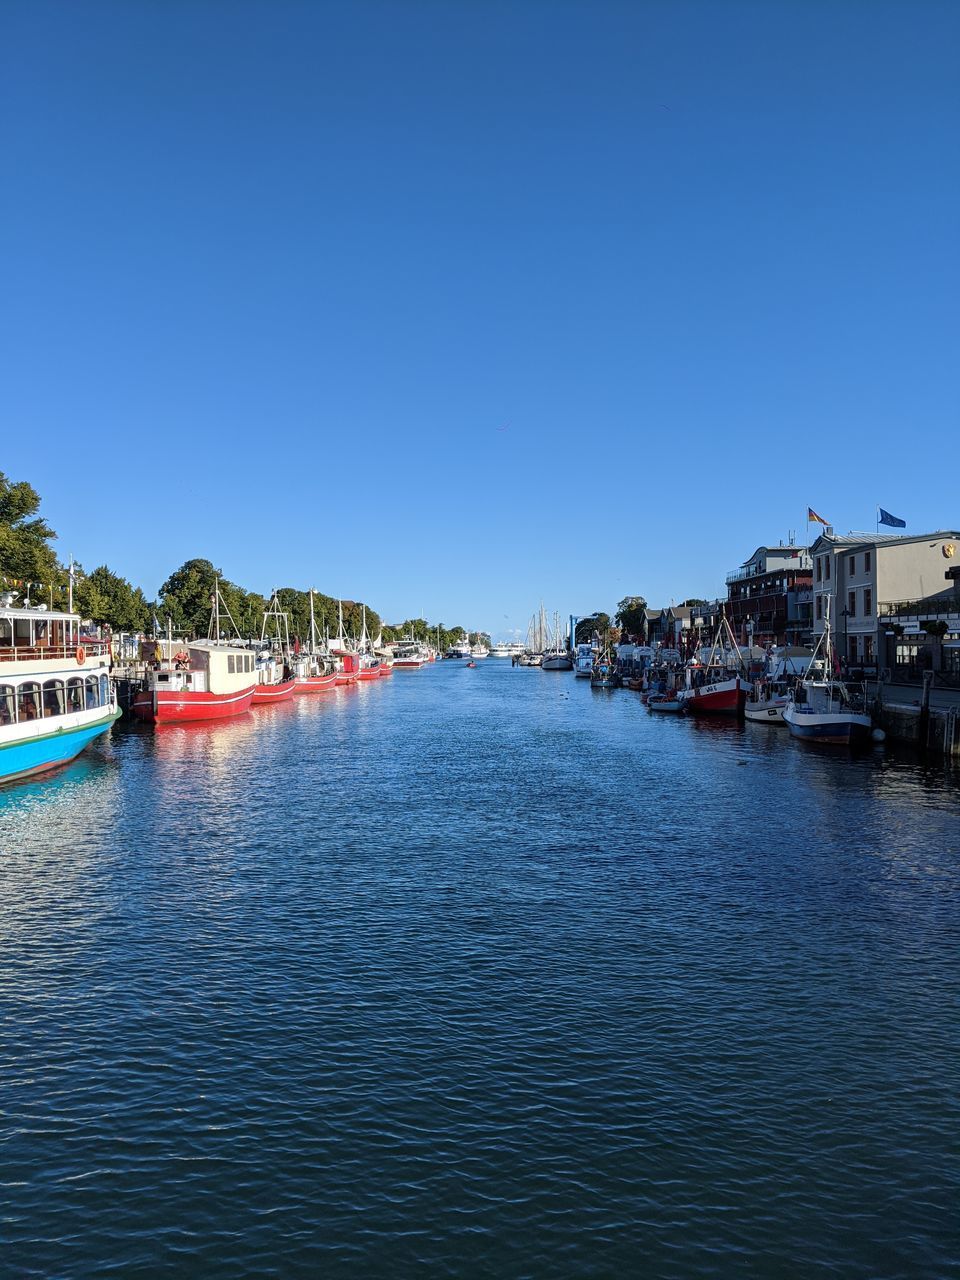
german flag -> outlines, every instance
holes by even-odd
[[[817,522],[824,526],[828,526],[830,522],[815,512],[812,508],[808,506],[808,523],[813,522]]]

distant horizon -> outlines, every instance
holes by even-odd
[[[765,539],[809,545],[808,506],[839,528],[873,526],[878,503],[916,529],[960,523],[949,449],[960,408],[957,338],[960,95],[955,92],[960,6],[938,2],[879,6],[727,3],[446,6],[431,0],[318,7],[290,0],[163,7],[56,0],[6,11],[2,173],[8,258],[0,331],[8,361],[0,388],[1,470],[36,487],[62,556],[110,568],[151,594],[186,559],[202,555],[249,590],[296,583],[370,603],[383,617],[416,614],[505,636],[522,631],[542,598],[550,613],[614,612],[619,599],[715,598],[729,573]]]

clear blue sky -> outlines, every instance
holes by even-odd
[[[525,624],[541,597],[549,610],[587,612],[637,590],[655,603],[721,591],[725,572],[763,541],[800,533],[808,503],[844,530],[872,528],[877,501],[917,531],[957,524],[960,4],[932,2],[599,2],[460,0],[50,3],[12,0],[0,10],[0,227],[4,259],[0,297],[0,469],[36,484],[64,555],[110,566],[152,591],[188,556],[206,556],[251,589],[285,582],[368,600],[389,618],[416,613],[502,632]]]

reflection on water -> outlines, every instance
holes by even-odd
[[[957,1131],[960,850],[955,771],[889,750],[853,756],[800,744],[768,727],[651,716],[628,690],[597,697],[585,682],[488,660],[473,670],[451,664],[260,709],[223,725],[121,726],[60,775],[0,794],[0,1067],[4,1082],[0,1199],[9,1254],[24,1275],[649,1275],[945,1275],[958,1267],[949,1149]]]

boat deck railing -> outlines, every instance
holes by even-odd
[[[76,659],[78,649],[82,649],[87,657],[109,656],[109,644],[103,641],[91,640],[81,637],[74,645],[43,645],[6,647],[0,648],[0,662],[26,662],[38,660],[62,660]]]

